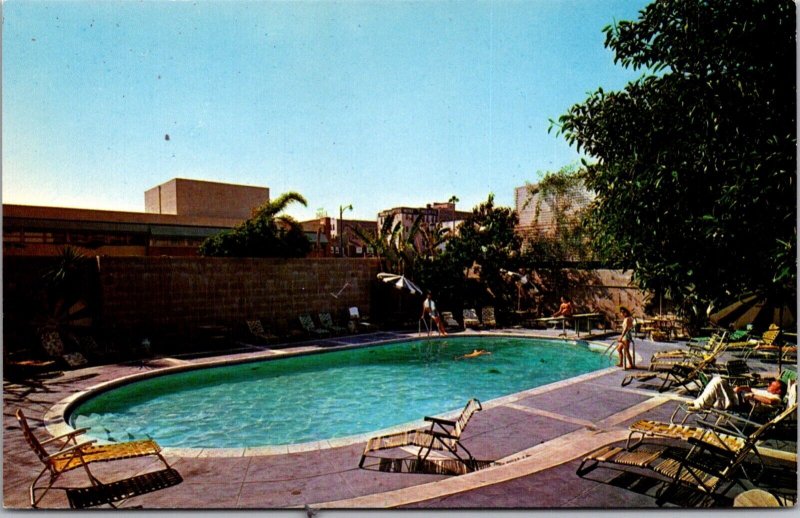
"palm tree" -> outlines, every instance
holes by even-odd
[[[210,256],[251,257],[303,257],[310,251],[311,245],[299,223],[289,215],[281,214],[290,204],[297,202],[307,207],[306,199],[297,192],[287,192],[275,199],[267,202],[255,209],[252,216],[234,229],[222,232],[208,238],[201,244],[200,251],[201,255]]]

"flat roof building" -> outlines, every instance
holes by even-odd
[[[57,255],[66,244],[82,249],[91,255],[123,255],[127,256],[156,255],[196,255],[199,245],[209,236],[234,227],[249,217],[254,209],[269,201],[269,189],[265,188],[176,178],[145,192],[145,213],[86,209],[3,204],[3,255]]]

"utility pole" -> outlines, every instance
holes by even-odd
[[[344,239],[343,214],[344,210],[353,210],[352,204],[348,204],[350,205],[344,206],[340,205],[339,210],[340,217],[339,218],[338,230],[340,239],[340,257],[344,257]]]

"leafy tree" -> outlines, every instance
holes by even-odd
[[[795,4],[787,0],[660,0],[647,6],[636,21],[623,21],[605,28],[606,46],[614,51],[616,63],[644,71],[643,76],[615,93],[599,89],[559,118],[559,131],[589,157],[581,174],[595,196],[587,224],[597,251],[613,263],[631,268],[641,287],[664,291],[679,303],[719,300],[748,291],[796,290],[796,169]]]
[[[521,239],[514,231],[518,221],[516,213],[508,207],[495,207],[493,195],[489,195],[487,201],[477,206],[461,225],[456,235],[449,237],[444,252],[433,255],[426,255],[416,262],[415,276],[423,286],[435,292],[437,300],[442,307],[458,307],[492,305],[502,312],[514,306],[516,299],[516,287],[501,277],[500,269],[516,270]],[[474,265],[480,265],[479,276],[469,276],[465,273]]]
[[[296,202],[306,206],[307,202],[303,196],[295,192],[288,192],[254,210],[253,215],[234,229],[224,231],[206,239],[200,246],[200,254],[206,256],[243,257],[304,257],[311,250],[311,245],[299,223],[290,216],[281,214],[290,203]]]

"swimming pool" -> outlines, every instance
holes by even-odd
[[[460,408],[472,396],[485,401],[608,367],[610,358],[590,350],[585,342],[506,337],[450,337],[443,339],[417,340],[279,359],[191,370],[142,380],[101,393],[76,406],[67,419],[74,428],[90,428],[89,435],[100,440],[123,441],[151,437],[164,446],[190,448],[229,448],[292,444],[337,438],[380,430]],[[457,358],[478,348],[492,353],[464,360]]]

